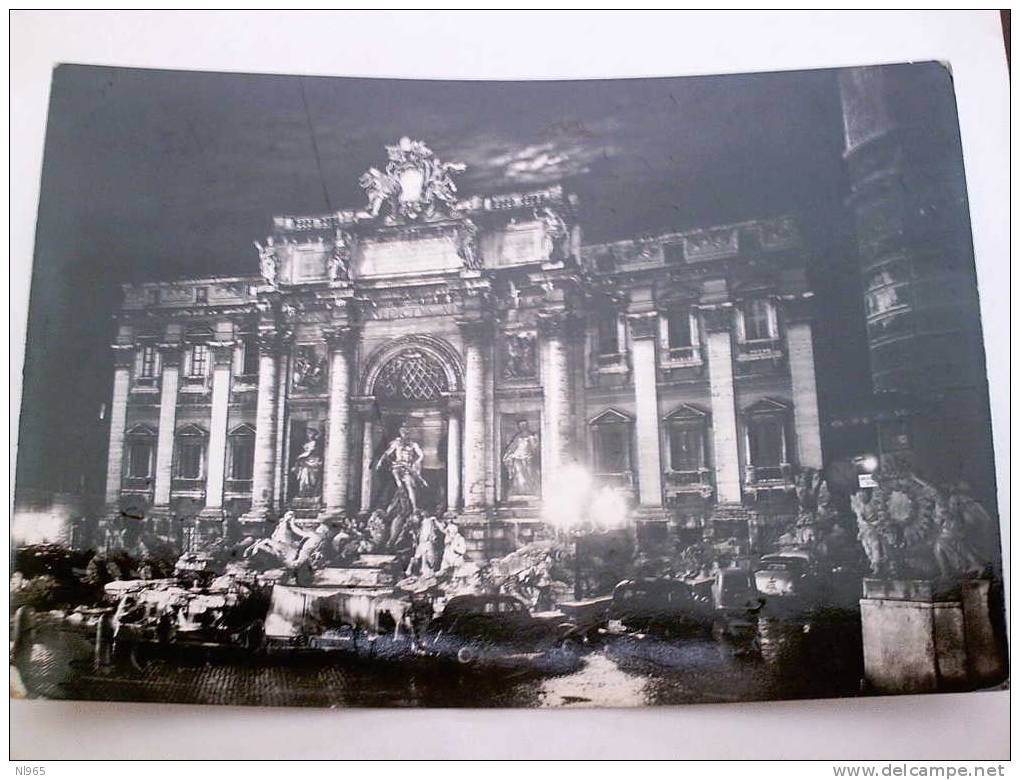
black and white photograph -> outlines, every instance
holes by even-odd
[[[386,79],[59,64],[52,72],[31,284],[11,535],[11,694],[12,698],[289,707],[606,708],[1000,690],[1008,686],[1004,575],[985,350],[954,78],[948,63],[933,60],[722,75],[543,81]]]

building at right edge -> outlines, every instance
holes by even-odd
[[[983,342],[967,198],[951,74],[944,66],[931,62],[924,66],[890,66],[847,69],[838,74],[844,119],[845,158],[851,192],[848,205],[854,216],[863,289],[871,379],[875,394],[870,411],[858,419],[874,427],[879,454],[901,456],[920,474],[942,485],[964,482],[989,509],[996,505],[995,476]]]

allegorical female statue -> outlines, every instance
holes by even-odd
[[[522,419],[517,421],[517,430],[503,452],[502,461],[509,479],[509,495],[533,496],[539,494],[539,481],[538,460],[540,447],[538,435],[530,430],[528,419]]]
[[[319,439],[319,431],[310,427],[306,432],[306,439],[301,452],[295,459],[292,469],[292,473],[297,483],[297,496],[302,497],[318,496],[320,490],[323,461]]]

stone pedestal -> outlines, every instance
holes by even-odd
[[[992,622],[990,596],[991,584],[989,580],[976,579],[964,581],[961,586],[961,599],[966,632],[965,636],[968,665],[968,673],[973,683],[980,686],[994,685],[1004,680],[1006,676],[1006,661],[1003,648]]]
[[[942,598],[935,596],[931,581],[865,579],[861,611],[865,680],[872,690],[883,693],[916,693],[966,689],[996,681],[989,676],[993,670],[997,656],[988,613],[987,590],[979,584],[964,583],[963,598]],[[967,621],[968,603],[971,619]]]
[[[221,508],[206,507],[189,521],[191,526],[190,543],[184,552],[200,550],[215,540],[228,537],[225,526],[226,514]]]

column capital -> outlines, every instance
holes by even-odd
[[[537,319],[538,332],[545,338],[554,337],[568,338],[581,332],[580,321],[578,317],[571,312],[565,311],[540,312]]]
[[[463,412],[465,400],[465,394],[462,392],[452,392],[444,396],[443,400],[443,404],[447,412],[454,414],[459,414]]]
[[[699,307],[702,314],[706,332],[711,333],[730,333],[732,326],[732,316],[733,308],[732,304],[726,303],[712,306],[705,306]]]
[[[280,328],[263,326],[259,328],[257,336],[260,352],[264,354],[268,353],[273,354],[277,353],[284,349],[290,340],[291,336],[290,332]]]
[[[180,365],[183,349],[183,345],[177,342],[171,343],[167,342],[157,343],[157,347],[160,353],[163,367],[175,367]]]
[[[137,345],[130,343],[115,343],[110,346],[112,347],[114,364],[115,369],[119,369],[130,368],[133,362]]]
[[[351,396],[351,403],[356,413],[363,418],[373,418],[375,413],[375,406],[376,402],[374,396]]]
[[[211,341],[207,342],[212,358],[214,367],[229,367],[233,359],[234,349],[236,342],[232,340],[227,340],[223,341]]]
[[[322,335],[324,340],[331,351],[336,352],[348,352],[353,348],[359,334],[359,329],[349,325],[337,325],[322,329]]]
[[[626,316],[630,331],[631,338],[635,340],[646,339],[656,339],[659,335],[659,315],[657,311],[652,311],[648,312],[626,314]]]
[[[785,320],[787,324],[810,323],[814,316],[814,299],[812,294],[808,293],[792,298],[783,299],[782,303]]]
[[[480,342],[492,338],[494,333],[494,327],[490,318],[480,318],[478,319],[465,319],[457,320],[457,324],[460,329],[462,334],[467,341]]]

